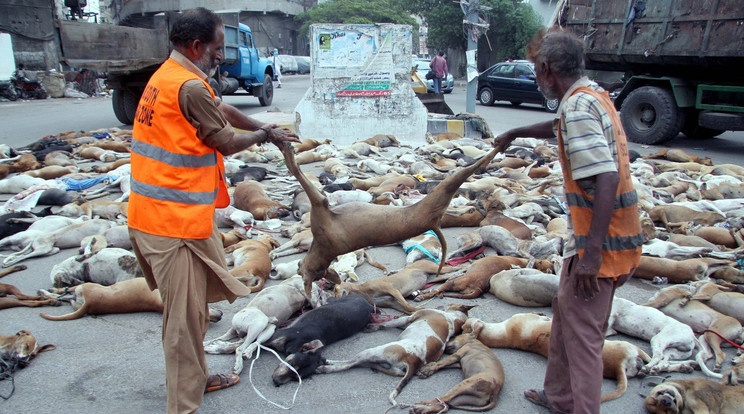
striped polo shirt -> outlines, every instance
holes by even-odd
[[[608,172],[618,172],[617,149],[614,129],[609,116],[597,99],[587,93],[578,93],[571,95],[577,87],[586,86],[599,91],[603,90],[600,86],[583,76],[571,86],[563,98],[557,116],[553,122],[553,130],[557,137],[559,124],[564,144],[562,150],[567,156],[571,169],[571,174],[574,180],[579,180]],[[572,219],[569,212],[567,219],[568,225],[568,239],[564,246],[564,257],[569,257],[577,254],[573,230]],[[594,189],[592,183],[579,182],[589,196],[593,197]]]

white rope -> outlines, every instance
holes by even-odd
[[[298,372],[288,363],[281,358],[274,350],[259,344],[255,356],[252,360],[249,370],[249,380],[255,392],[262,398],[266,401],[279,408],[287,410],[291,409],[294,405],[296,400],[297,395],[301,386],[302,382],[301,378]],[[263,395],[257,388],[253,382],[252,375],[253,365],[260,355],[261,349],[265,349],[271,352],[276,356],[279,361],[285,365],[296,374],[299,382],[298,386],[294,393],[291,405],[288,407],[283,406],[270,400]]]

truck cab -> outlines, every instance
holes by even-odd
[[[240,88],[258,97],[262,106],[270,105],[273,99],[273,90],[272,81],[275,73],[272,59],[261,57],[254,43],[252,32],[249,26],[241,23],[236,26],[225,25],[225,41],[224,62],[220,67],[220,93],[225,94],[231,94]]]

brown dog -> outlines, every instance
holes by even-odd
[[[446,257],[446,243],[440,227],[441,218],[450,201],[461,184],[477,170],[486,166],[496,154],[496,149],[470,166],[462,169],[442,181],[435,189],[419,202],[405,207],[385,206],[358,202],[344,204],[331,208],[326,196],[309,181],[294,161],[294,152],[289,144],[281,147],[289,171],[297,178],[312,203],[311,217],[313,241],[308,253],[301,261],[299,271],[303,276],[308,296],[312,282],[324,278],[337,284],[341,282],[337,273],[329,269],[329,265],[337,256],[366,247],[390,244],[433,230],[442,243],[443,257]]]
[[[0,310],[15,307],[25,306],[26,307],[53,306],[59,305],[59,303],[53,299],[39,296],[33,296],[25,295],[15,286],[8,284],[0,283]],[[24,265],[16,265],[0,272],[0,278],[12,273],[24,270],[28,267]],[[6,296],[12,294],[15,298]]]
[[[457,270],[456,268],[447,266],[442,267],[428,260],[421,260],[410,264],[400,271],[379,279],[372,280],[359,284],[346,282],[338,284],[335,288],[336,297],[351,294],[362,294],[372,305],[394,308],[409,315],[419,309],[411,306],[404,298],[429,283],[440,282],[449,278],[446,274]],[[444,271],[444,274],[431,278],[433,274],[437,274]]]
[[[28,175],[33,177],[47,179],[45,180],[55,179],[78,171],[78,168],[74,166],[52,166],[44,167],[36,170],[26,171],[24,174]]]
[[[511,269],[514,267],[524,267],[528,265],[529,261],[528,259],[509,256],[488,256],[477,260],[470,266],[464,275],[450,279],[440,286],[427,292],[423,292],[416,296],[414,300],[418,302],[437,296],[458,298],[463,299],[472,299],[478,297],[490,289],[490,280],[493,275],[502,271]],[[552,272],[552,263],[546,260],[536,260],[535,267],[539,270],[545,272]],[[446,293],[448,292],[460,292],[458,293]]]
[[[73,297],[70,302],[75,311],[65,315],[55,316],[42,313],[40,316],[48,320],[57,321],[77,319],[86,315],[101,315],[138,312],[163,312],[163,303],[158,289],[150,290],[145,279],[141,277],[132,279],[106,286],[95,283],[84,283],[73,288],[54,288],[49,291],[41,291],[46,295],[61,300],[65,294],[72,293]],[[221,320],[222,312],[210,308],[209,313],[209,320],[215,322]]]
[[[296,153],[299,153],[311,150],[321,145],[325,144],[329,144],[331,141],[329,138],[324,141],[319,141],[312,139],[302,139],[300,143],[293,143],[292,145]]]
[[[264,220],[285,217],[290,214],[291,208],[269,198],[263,187],[259,182],[252,180],[247,180],[239,183],[236,187],[233,197],[233,203],[236,208],[249,212],[258,220]]]
[[[445,349],[450,355],[435,362],[425,365],[418,373],[419,378],[427,378],[439,370],[453,364],[459,363],[465,379],[456,385],[441,397],[426,401],[418,402],[411,408],[410,412],[416,414],[430,414],[446,412],[449,408],[462,409],[469,411],[484,411],[491,410],[497,402],[499,394],[505,382],[505,376],[502,363],[491,349],[476,339],[472,332],[459,335],[448,342]]]
[[[701,212],[687,207],[675,205],[660,205],[652,208],[649,212],[649,216],[655,223],[659,223],[663,226],[669,228],[685,225],[689,223],[700,225],[713,225],[724,220],[726,218],[717,212]]]
[[[271,235],[264,235],[257,239],[253,240],[244,240],[225,249],[225,253],[231,253],[235,261],[235,266],[230,270],[230,274],[250,288],[252,293],[260,291],[268,278],[272,268],[269,253],[274,249],[280,245]]]
[[[551,318],[543,315],[532,313],[515,314],[511,318],[499,323],[487,323],[475,318],[469,318],[463,326],[463,333],[473,332],[474,336],[483,343],[492,348],[505,348],[518,349],[539,354],[547,358],[549,353]],[[609,394],[602,396],[601,401],[605,402],[621,397],[627,388],[627,376],[635,376],[642,367],[651,360],[650,356],[638,347],[625,341],[605,341],[603,349],[603,377],[617,380],[616,390]]]
[[[35,338],[29,330],[21,330],[13,335],[0,335],[0,354],[7,353],[9,354],[11,358],[34,358],[38,353],[56,349],[56,346],[51,344],[40,346]]]
[[[728,414],[740,414],[744,405],[744,385],[728,386],[706,379],[702,378],[691,380],[676,380],[664,382],[654,387],[644,401],[647,411],[651,413],[664,414],[696,414],[705,413]]]

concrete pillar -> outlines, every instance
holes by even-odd
[[[402,143],[417,145],[424,144],[427,125],[427,110],[415,95],[410,85],[410,74],[412,66],[412,27],[408,25],[378,24],[372,25],[336,24],[316,24],[311,26],[310,35],[311,69],[311,86],[295,110],[298,121],[298,131],[302,138],[331,139],[335,145],[342,147],[377,134],[392,134]]]

